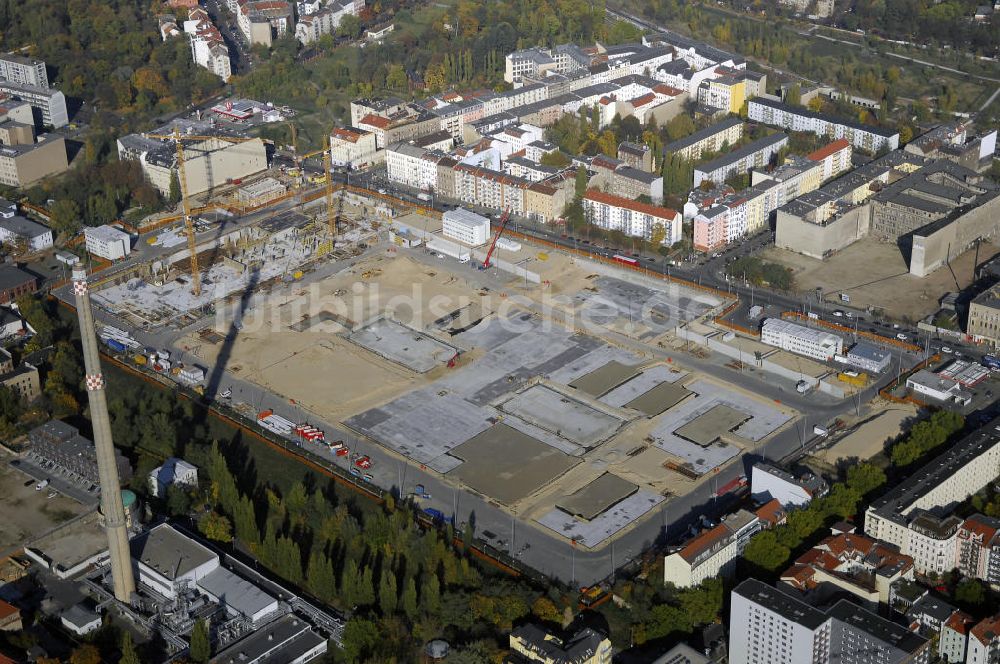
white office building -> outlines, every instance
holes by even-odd
[[[442,232],[445,237],[451,238],[473,247],[486,243],[490,232],[490,220],[483,216],[462,208],[445,211],[442,217]]]
[[[824,361],[832,360],[836,355],[841,355],[843,351],[843,340],[837,335],[775,318],[768,318],[763,323],[761,333],[761,342],[773,346],[808,357]]]
[[[128,234],[109,225],[95,227],[88,227],[84,229],[85,245],[88,252],[93,255],[113,261],[122,259],[130,253],[131,247],[131,239]]]
[[[875,373],[880,373],[888,368],[891,361],[891,353],[870,343],[864,342],[859,342],[852,347],[848,352],[846,358],[848,363],[864,371]]]

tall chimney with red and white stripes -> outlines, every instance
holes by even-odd
[[[115,598],[127,604],[135,588],[127,529],[105,392],[105,382],[101,368],[95,327],[88,287],[87,274],[84,269],[73,269],[72,278],[81,335],[88,396],[101,488],[101,505],[108,541]]]

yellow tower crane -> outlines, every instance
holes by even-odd
[[[296,156],[296,167],[301,174],[302,170],[301,165],[303,161],[320,154],[323,154],[324,175],[328,220],[328,229],[331,237],[335,236],[337,232],[337,221],[334,202],[334,193],[332,171],[332,152],[329,134],[324,137],[324,148]]]
[[[192,283],[192,294],[198,296],[201,292],[201,281],[196,249],[196,242],[194,225],[191,216],[191,208],[185,171],[184,141],[195,141],[202,142],[212,140],[219,140],[232,143],[239,143],[254,140],[254,138],[222,136],[210,136],[181,134],[176,126],[172,134],[146,134],[147,137],[175,141],[178,175],[181,192],[182,209],[190,260]]]

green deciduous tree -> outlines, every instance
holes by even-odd
[[[232,539],[232,528],[229,519],[224,516],[213,511],[204,513],[198,520],[198,529],[205,537],[211,540],[224,543],[229,543]]]
[[[190,635],[189,652],[189,659],[197,664],[203,664],[207,662],[211,656],[211,649],[208,623],[204,620],[199,620],[194,626]]]

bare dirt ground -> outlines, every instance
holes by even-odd
[[[817,452],[815,456],[826,463],[833,464],[845,459],[867,460],[882,451],[887,441],[894,439],[901,434],[908,421],[915,417],[917,413],[916,407],[910,404],[893,404],[885,410],[875,415],[855,430],[829,447]]]
[[[60,494],[50,499],[47,490],[36,491],[33,485],[24,485],[31,478],[8,465],[10,458],[6,453],[0,459],[0,551],[30,541],[59,524],[69,520],[85,511],[84,506]]]
[[[797,290],[807,293],[821,286],[829,302],[839,301],[839,292],[847,293],[851,299],[851,306],[856,308],[881,307],[890,318],[918,320],[937,311],[940,298],[947,293],[965,288],[973,282],[976,257],[975,249],[968,251],[952,262],[950,267],[942,267],[923,279],[910,275],[903,256],[895,245],[865,239],[857,242],[824,261],[820,261],[786,250],[772,247],[762,254],[763,259],[777,262],[793,270]],[[982,263],[1000,251],[996,245],[983,243],[979,249],[978,261]]]

